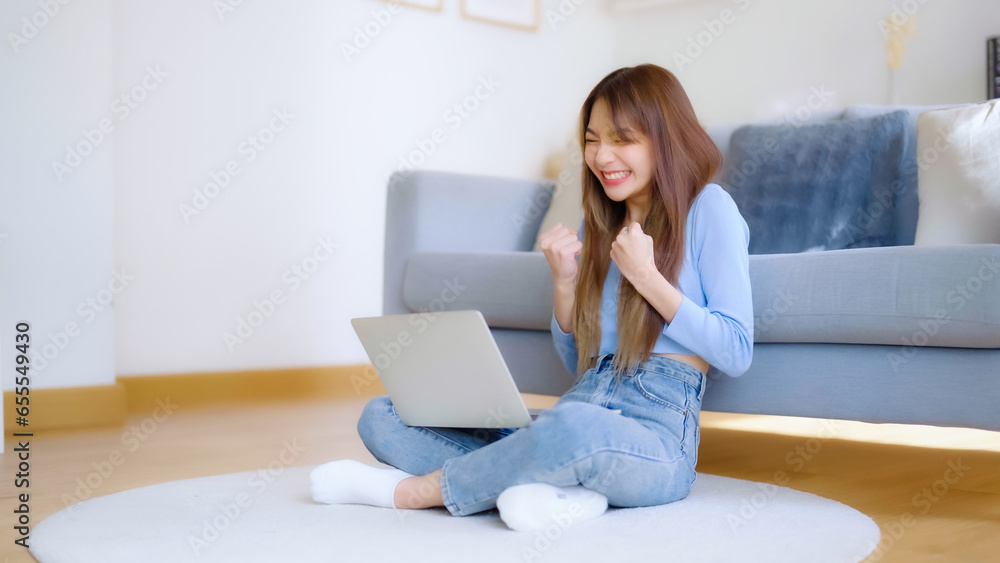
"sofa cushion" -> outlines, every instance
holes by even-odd
[[[955,104],[943,105],[898,105],[854,104],[844,109],[843,116],[844,120],[866,118],[902,110],[907,112],[907,132],[908,136],[906,162],[906,174],[917,174],[917,119],[924,112],[937,109],[959,107]],[[919,214],[919,187],[896,194],[897,245],[914,244]]]
[[[916,170],[905,175],[908,136],[906,129],[907,112],[899,111],[869,118],[837,121],[796,127],[747,125],[733,132],[721,185],[729,191],[747,222],[750,230],[749,253],[754,254],[796,252],[897,245],[895,209],[896,194],[916,190]]]
[[[1000,99],[985,103],[925,112],[919,116],[917,128],[918,139],[919,197],[922,209],[918,219],[915,244],[925,245],[985,243],[1000,243]]]
[[[749,264],[753,297],[755,342],[875,344],[895,346],[927,346],[984,348],[1000,348],[1000,245],[981,244],[934,247],[912,246],[881,247],[809,253],[751,255]],[[551,274],[543,255],[536,252],[420,252],[409,257],[404,278],[404,300],[412,312],[473,309],[481,311],[490,327],[549,331],[553,302]]]
[[[800,108],[799,115],[792,114],[785,116],[779,116],[750,121],[732,122],[720,122],[709,124],[703,127],[718,147],[725,161],[729,150],[730,140],[733,132],[746,125],[788,125],[795,126],[809,124],[823,123],[841,119],[844,110],[840,108],[834,109],[813,109],[803,104]],[[711,182],[717,183],[721,176],[722,170],[721,167]]]
[[[964,104],[915,105],[890,105],[868,104],[854,104],[846,107],[843,111],[842,119],[849,120],[873,117],[896,111],[906,111],[908,115],[908,130],[913,135],[912,139],[915,141],[915,133],[916,123],[919,115],[927,111],[957,107]]]

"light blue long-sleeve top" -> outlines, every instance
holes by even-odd
[[[732,197],[719,185],[710,182],[695,198],[687,216],[683,265],[679,275],[677,288],[683,295],[683,300],[672,321],[665,325],[652,350],[659,353],[696,354],[723,373],[736,378],[751,366],[753,344],[753,312],[748,257],[749,229]],[[599,354],[612,353],[617,349],[617,314],[618,288],[622,275],[612,259],[603,288],[601,318],[602,337]],[[578,352],[573,333],[562,332],[553,311],[551,330],[556,351],[568,370],[575,375],[578,361]],[[584,225],[581,221],[577,239],[583,240]]]

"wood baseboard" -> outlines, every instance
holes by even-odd
[[[154,376],[133,376],[119,377],[118,382],[126,388],[126,409],[128,413],[148,413],[157,407],[157,400],[164,401],[168,398],[179,408],[198,406],[291,400],[340,399],[384,394],[385,390],[371,365],[351,365],[344,366],[227,372],[215,372]]]
[[[4,392],[5,434],[22,431],[106,425],[122,425],[129,414],[148,414],[167,404],[182,408],[229,404],[298,400],[321,400],[372,397],[386,393],[371,364],[331,367],[303,368],[227,372],[214,372],[168,375],[119,377],[116,384],[70,388],[32,389],[30,393],[29,427],[18,426],[14,391]]]
[[[15,391],[3,392],[5,434],[22,431],[33,432],[39,430],[88,426],[119,425],[124,422],[126,415],[126,387],[118,383],[109,385],[63,388],[52,388],[30,389],[28,418],[29,426],[21,426],[17,424],[18,416]]]

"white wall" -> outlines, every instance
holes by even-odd
[[[0,343],[5,353],[1,369],[3,390],[14,389],[13,348],[16,322],[25,320],[31,323],[32,389],[110,384],[115,380],[113,345],[113,313],[106,305],[114,295],[107,287],[113,278],[112,245],[112,157],[118,122],[111,110],[116,93],[112,88],[112,0],[59,4],[47,3],[51,16],[34,0],[5,0],[0,7],[0,30],[5,41],[0,46],[0,314]],[[51,162],[66,162],[66,145],[78,146],[87,153],[89,142],[81,132],[98,129],[89,135],[98,145],[75,168],[57,177]],[[111,135],[100,133],[98,128],[103,119]]]
[[[145,374],[359,363],[368,361],[350,325],[350,317],[380,315],[386,177],[417,148],[414,139],[429,139],[438,127],[445,138],[420,167],[514,177],[541,177],[546,156],[563,147],[571,134],[579,107],[592,85],[611,69],[611,34],[595,5],[582,7],[554,29],[546,23],[537,34],[461,19],[457,0],[448,0],[441,14],[404,7],[348,62],[341,45],[355,41],[358,28],[377,29],[389,14],[387,2],[246,2],[221,19],[204,0],[177,2],[123,1],[116,3],[114,76],[119,91],[139,82],[147,65],[159,66],[168,74],[121,130],[115,152],[115,262],[138,278],[117,308],[116,354],[118,374]],[[184,219],[178,205],[194,205],[195,192],[233,159],[241,171],[199,214]],[[239,152],[241,142],[265,125],[277,107],[295,117],[252,162]],[[238,318],[247,319],[273,291],[281,291],[283,300],[245,342],[228,347],[223,333],[237,334]],[[284,275],[296,263],[308,267],[318,237],[339,245],[297,289]],[[491,78],[496,86],[462,122],[447,112]]]
[[[421,168],[516,177],[540,177],[546,157],[565,146],[585,95],[599,79],[616,67],[653,61],[677,72],[704,122],[733,121],[780,114],[805,103],[813,86],[833,92],[826,106],[889,101],[884,43],[876,22],[891,12],[892,1],[714,0],[649,9],[627,16],[609,16],[598,0],[586,0],[554,28],[545,21],[535,34],[460,19],[457,0],[445,0],[441,14],[406,7],[386,21],[390,4],[378,0],[245,2],[222,16],[205,0],[71,2],[18,53],[0,48],[0,159],[0,235],[0,337],[8,341],[15,319],[32,319],[40,344],[70,321],[85,325],[77,305],[99,295],[117,270],[133,278],[115,298],[114,322],[105,308],[35,380],[37,386],[101,385],[120,375],[347,364],[367,361],[348,322],[351,317],[380,314],[386,177],[439,127],[445,137]],[[984,91],[984,40],[1000,17],[1000,3],[983,0],[925,0],[899,72],[900,102],[916,104],[979,101]],[[48,164],[104,117],[113,120],[115,132],[59,185]],[[229,350],[222,336],[278,289],[284,298],[245,342]],[[683,71],[673,58],[726,7],[735,17]],[[283,109],[294,117],[252,161],[239,147]],[[500,84],[458,128],[445,111],[475,93],[481,77]],[[282,277],[293,265],[308,266],[320,237],[336,248],[296,290]],[[39,8],[34,0],[15,0],[0,6],[0,31],[10,31]],[[232,160],[241,170],[215,198],[195,201],[195,194]],[[366,26],[381,31],[348,63],[341,49]],[[122,94],[141,96],[127,114],[112,102]],[[575,5],[569,1],[543,0],[545,12]],[[180,205],[208,204],[185,221]],[[4,365],[3,387],[10,390],[14,378]]]
[[[879,23],[895,10],[915,12],[917,27],[907,44],[897,78],[899,96],[895,103],[924,105],[983,101],[985,97],[985,41],[988,36],[1000,34],[1000,3],[995,0],[843,0],[835,2],[815,0],[708,0],[647,9],[614,19],[616,64],[623,66],[651,61],[677,73],[703,123],[725,122],[785,115],[807,102],[813,87],[829,91],[824,107],[833,108],[856,103],[889,104],[889,78],[885,41]],[[729,10],[728,23],[722,21],[723,10]]]

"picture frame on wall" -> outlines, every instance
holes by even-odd
[[[510,28],[533,32],[538,30],[541,19],[541,0],[505,0],[501,2],[494,0],[460,0],[460,11],[463,18]]]
[[[412,7],[435,12],[439,12],[443,10],[443,6],[444,0],[382,0],[384,1],[398,4],[405,7]]]

